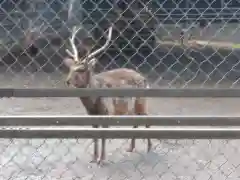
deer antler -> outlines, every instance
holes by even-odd
[[[85,62],[90,59],[91,59],[99,53],[107,48],[110,43],[112,36],[112,26],[108,29],[108,33],[107,40],[103,46],[95,51],[88,55],[87,56],[83,61],[84,62]]]
[[[78,53],[77,48],[74,41],[76,36],[76,35],[81,28],[81,26],[77,28],[78,27],[74,26],[72,31],[72,35],[70,39],[69,39],[72,49],[73,52],[72,52],[68,49],[66,49],[67,54],[73,58],[75,62],[79,62]]]

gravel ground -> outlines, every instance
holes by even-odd
[[[107,165],[100,167],[89,163],[92,151],[92,144],[91,140],[74,139],[68,140],[64,139],[38,140],[33,139],[29,140],[23,139],[0,139],[0,179],[17,180],[35,180],[39,179],[48,180],[66,180],[91,179],[95,180],[106,179],[118,180],[123,179],[135,180],[144,179],[155,180],[159,179],[166,180],[203,180],[240,179],[240,153],[239,140],[154,140],[154,147],[151,153],[145,153],[146,145],[144,140],[137,140],[137,152],[130,153],[124,152],[128,144],[127,140],[109,140],[107,147]],[[238,108],[240,103],[237,99],[213,99],[209,98],[195,99],[172,98],[166,99],[155,98],[149,100],[149,113],[163,115],[207,115],[235,115],[239,114]],[[52,115],[61,114],[86,114],[79,100],[74,98],[53,98],[25,99],[21,98],[17,99],[11,98],[12,99],[2,98],[0,105],[0,111],[1,115],[48,114]],[[0,87],[64,87],[61,81],[62,75],[54,74],[50,76],[42,73],[36,74],[34,78],[22,73],[12,77],[10,74],[0,75]]]

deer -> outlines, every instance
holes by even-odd
[[[110,26],[108,30],[108,35],[105,44],[95,51],[86,53],[87,54],[79,59],[77,47],[75,43],[75,38],[77,33],[81,27],[78,28],[74,26],[70,35],[69,40],[72,51],[66,48],[66,52],[68,56],[63,59],[64,64],[68,70],[68,74],[65,80],[65,84],[69,87],[78,88],[113,88],[117,87],[122,88],[128,87],[135,88],[150,88],[147,79],[143,75],[136,71],[132,69],[128,68],[119,68],[105,71],[98,73],[94,73],[94,68],[97,62],[96,55],[100,53],[106,49],[109,45],[112,37],[112,26]],[[109,97],[79,97],[88,115],[147,115],[147,101],[145,97],[138,97],[134,98],[120,97],[113,98]],[[93,141],[94,145],[93,152],[93,157],[90,162],[100,164],[104,161],[106,157],[105,152],[105,138],[101,138],[101,152],[99,157],[98,146],[98,139],[94,138]],[[132,138],[129,148],[127,148],[127,152],[132,152],[135,148],[135,138]],[[152,145],[151,140],[147,138],[147,152],[151,151]],[[93,128],[97,128],[100,126],[93,125]],[[147,125],[144,127],[148,128],[151,126]],[[136,128],[139,126],[135,126],[132,128]],[[109,126],[105,126],[106,128]]]

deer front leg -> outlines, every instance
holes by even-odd
[[[100,140],[102,141],[101,148],[101,152],[100,156],[97,161],[97,164],[102,164],[105,159],[106,155],[105,153],[106,153],[105,145],[106,141],[106,140],[107,139],[103,138]]]
[[[147,152],[151,152],[150,151],[152,148],[152,143],[150,138],[148,138],[147,141]],[[146,128],[150,128],[150,125],[146,125]]]
[[[95,138],[93,140],[94,145],[93,156],[92,160],[89,162],[93,163],[97,162],[98,158],[98,140],[99,139]],[[98,126],[96,125],[94,125],[93,128],[98,128]]]
[[[106,157],[106,139],[104,138],[100,139],[102,140],[101,149],[101,153],[99,158],[97,162],[98,164],[102,164]],[[108,126],[104,126],[104,128],[108,128]]]

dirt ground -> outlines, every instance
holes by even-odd
[[[137,150],[132,153],[128,153],[124,150],[128,147],[128,140],[109,140],[107,144],[107,164],[102,167],[90,163],[92,151],[92,141],[79,139],[53,139],[49,140],[43,139],[39,140],[33,139],[28,140],[24,139],[1,139],[0,142],[0,179],[17,180],[36,180],[40,179],[47,180],[98,180],[102,179],[117,180],[123,179],[134,180],[144,179],[155,180],[159,179],[166,180],[219,180],[223,179],[232,180],[240,179],[240,151],[239,140],[153,140],[154,144],[154,148],[150,153],[146,153],[146,140],[137,140]],[[209,98],[193,99],[185,99],[181,98],[177,99],[169,98],[170,99],[151,98],[149,101],[149,114],[168,115],[235,115],[239,114],[238,108],[240,104],[239,99],[213,99]],[[83,107],[79,100],[75,98],[53,98],[25,99],[21,98],[17,99],[12,98],[10,99],[4,98],[0,100],[0,111],[1,115],[37,115],[81,114],[85,114]],[[64,87],[62,80],[64,76],[60,74],[52,74],[51,76],[41,73],[35,74],[34,78],[24,73],[12,75],[6,73],[0,76],[0,81],[1,87],[37,87],[41,88],[46,87]]]

